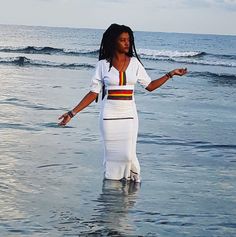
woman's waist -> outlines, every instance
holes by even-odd
[[[130,85],[131,86],[127,85],[129,86],[110,86],[106,88],[107,100],[133,100],[134,86]]]

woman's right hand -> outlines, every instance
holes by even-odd
[[[68,112],[63,114],[63,115],[58,118],[59,120],[62,119],[62,121],[57,124],[60,126],[65,126],[71,119],[73,117],[79,112],[85,108],[93,101],[97,98],[98,94],[99,93],[97,93],[90,91],[80,102],[75,108]]]
[[[60,119],[58,120],[62,119],[62,121],[57,124],[60,126],[65,126],[71,119],[71,117],[67,114],[69,113],[65,113],[57,119]]]

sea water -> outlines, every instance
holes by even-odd
[[[0,25],[0,83],[1,87],[0,102],[0,236],[192,236],[236,236],[236,58],[236,36],[149,32],[134,32],[137,51],[152,80],[158,78],[174,68],[188,67],[188,74],[182,77],[176,76],[151,94],[137,84],[135,95],[139,117],[139,133],[137,151],[141,166],[142,181],[141,185],[110,181],[103,182],[103,151],[98,122],[100,103],[93,103],[63,128],[57,126],[59,116],[75,106],[89,90],[90,81],[97,61],[100,42],[104,30],[16,26]]]

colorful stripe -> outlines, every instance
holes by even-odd
[[[119,74],[119,84],[120,86],[125,85],[126,85],[126,75],[125,71],[123,72],[124,71],[120,71]]]
[[[108,95],[107,99],[116,100],[132,100],[133,90],[108,90]]]

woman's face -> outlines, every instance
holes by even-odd
[[[129,34],[130,33],[124,32],[120,34],[117,40],[116,49],[119,53],[128,53],[130,48],[130,39]]]

